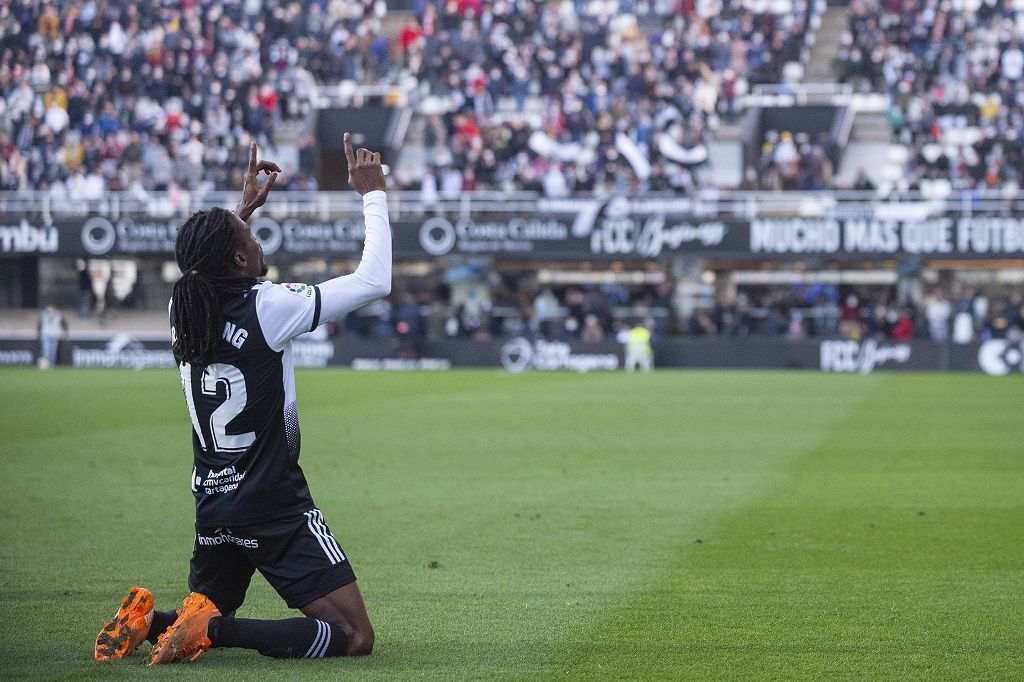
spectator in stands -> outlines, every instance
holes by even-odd
[[[876,186],[867,173],[865,168],[859,169],[853,185],[853,190],[864,191],[872,191],[876,189]]]
[[[438,203],[440,196],[438,189],[438,181],[432,166],[426,166],[420,182],[420,201],[425,208],[431,208]]]
[[[545,288],[534,298],[533,305],[533,313],[537,321],[539,334],[546,339],[553,339],[554,323],[559,318],[561,307],[559,302],[553,293],[550,288]]]
[[[597,315],[590,313],[585,316],[582,330],[580,336],[581,341],[589,343],[601,342],[604,338],[604,330]]]
[[[904,309],[897,312],[897,318],[890,330],[890,335],[893,340],[899,342],[908,342],[914,340],[914,327],[912,318],[908,310]]]
[[[1006,319],[1007,337],[1014,341],[1019,341],[1024,340],[1024,296],[1019,292],[1015,292],[1009,297],[1004,309],[1004,318]]]
[[[90,316],[94,305],[94,296],[92,290],[92,283],[87,262],[81,258],[76,261],[76,269],[78,276],[78,283],[79,293],[77,310],[79,317],[85,318]]]
[[[839,331],[844,338],[855,340],[859,340],[862,335],[860,305],[860,301],[856,295],[851,293],[847,295],[842,305],[840,310]]]
[[[952,307],[940,288],[935,288],[926,300],[925,313],[931,338],[933,342],[940,343],[947,341],[949,336],[949,323],[952,312]]]

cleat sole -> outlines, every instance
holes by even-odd
[[[105,624],[97,636],[94,651],[94,659],[99,660],[114,660],[123,658],[134,652],[145,638],[145,632],[135,632],[145,627],[148,633],[148,621],[146,617],[153,607],[152,597],[148,591],[142,588],[132,588],[122,600],[118,611],[114,618]],[[143,625],[132,623],[134,614],[138,609],[142,610]]]

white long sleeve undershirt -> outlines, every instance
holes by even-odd
[[[392,278],[392,239],[385,191],[371,191],[363,195],[363,210],[365,222],[365,239],[361,261],[353,273],[328,280],[318,285],[321,296],[320,322],[331,320],[384,297],[390,293]]]
[[[392,240],[385,191],[372,191],[363,195],[365,238],[361,261],[354,272],[328,280],[314,287],[302,284],[264,282],[257,286],[256,310],[267,344],[276,351],[282,350],[291,339],[312,330],[324,322],[336,318],[388,295],[391,289],[392,263]]]

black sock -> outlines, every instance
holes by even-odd
[[[318,620],[306,618],[295,618],[283,620],[262,620],[227,617],[214,617],[209,620],[207,632],[212,647],[233,647],[253,649],[265,656],[280,658],[313,658],[343,656],[347,653],[348,639],[341,627]]]
[[[160,611],[154,610],[152,619],[147,639],[151,643],[156,644],[158,638],[177,618],[177,612],[173,610],[169,611]]]

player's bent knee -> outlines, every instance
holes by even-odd
[[[374,643],[374,632],[372,627],[365,629],[355,630],[349,635],[348,648],[347,652],[349,656],[363,656],[371,654]]]

